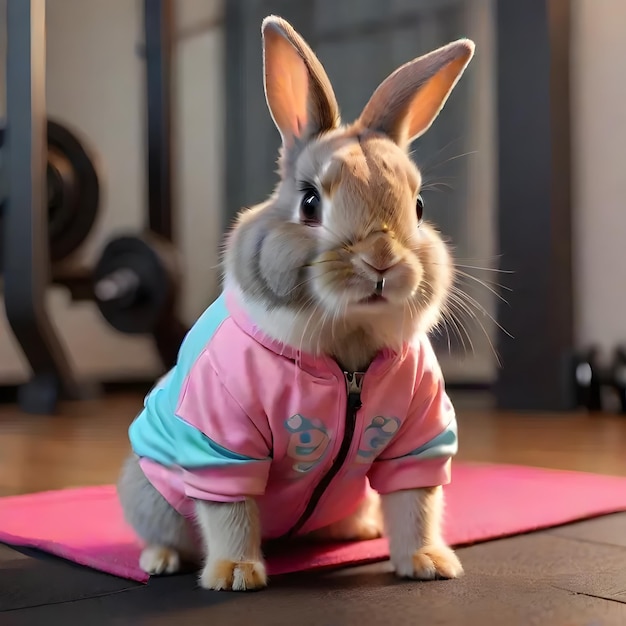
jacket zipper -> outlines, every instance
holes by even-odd
[[[312,515],[319,501],[334,478],[341,469],[347,458],[355,431],[357,414],[361,406],[361,395],[364,376],[364,372],[343,372],[346,383],[347,397],[345,427],[342,442],[336,458],[332,465],[315,489],[304,512],[288,534],[294,535],[300,530]]]

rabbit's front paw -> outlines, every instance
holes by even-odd
[[[422,580],[432,580],[440,578],[447,579],[459,578],[463,573],[463,568],[458,558],[452,549],[445,545],[429,545],[421,548],[413,553],[409,558],[403,559],[403,562],[395,564],[396,574],[401,577]]]
[[[209,561],[204,568],[200,578],[200,586],[206,589],[241,591],[260,589],[267,586],[267,579],[265,567],[263,563],[259,561],[241,561],[237,562],[226,560],[218,560],[214,562]]]

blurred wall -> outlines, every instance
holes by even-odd
[[[610,348],[617,342],[626,340],[626,293],[623,276],[626,265],[626,84],[624,80],[624,65],[626,57],[626,3],[620,0],[575,0],[572,4],[573,18],[572,91],[573,113],[573,192],[575,235],[574,247],[575,285],[577,292],[577,343],[597,342]]]
[[[135,51],[142,40],[142,2],[135,0],[110,0],[106,3],[81,0],[47,0],[47,114],[78,130],[98,153],[104,180],[104,196],[98,225],[80,252],[80,260],[90,263],[97,259],[106,239],[118,231],[139,231],[146,218],[144,139],[144,63]],[[208,304],[218,283],[215,268],[221,227],[223,127],[222,64],[222,29],[209,27],[221,14],[222,0],[187,0],[177,3],[177,32],[188,33],[177,43],[175,55],[175,116],[177,195],[177,229],[183,256],[185,280],[181,314],[190,323]],[[152,374],[160,367],[151,340],[118,334],[105,323],[92,303],[71,304],[65,292],[57,289],[49,295],[54,320],[79,372],[90,377]],[[1,311],[0,316],[0,384],[22,377],[26,367]],[[0,0],[0,19],[4,19],[5,1]],[[5,72],[3,49],[0,76]],[[1,94],[0,115],[4,110],[4,98]]]
[[[575,284],[577,291],[577,342],[599,341],[607,346],[626,337],[624,314],[626,304],[621,273],[626,263],[626,176],[622,159],[626,142],[626,83],[620,79],[626,54],[626,4],[617,0],[573,0],[572,76],[575,243]],[[88,263],[96,258],[105,240],[117,230],[140,228],[145,214],[143,135],[143,66],[135,47],[141,40],[141,3],[137,0],[112,0],[96,3],[83,0],[47,0],[47,36],[48,62],[47,92],[49,113],[83,132],[100,155],[106,187],[99,224],[81,254]],[[216,288],[216,271],[223,182],[223,120],[222,31],[220,27],[202,31],[202,25],[220,16],[223,0],[186,0],[178,3],[178,31],[198,27],[197,33],[179,40],[176,53],[176,116],[178,195],[178,225],[186,275],[181,313],[190,322],[204,307]],[[159,366],[151,341],[120,335],[103,322],[92,303],[70,304],[63,290],[49,294],[55,321],[77,367],[86,375],[101,376],[153,373]],[[0,384],[21,378],[27,369],[0,310]],[[4,37],[0,35],[0,116],[4,111]],[[5,0],[0,0],[0,33],[3,28]]]

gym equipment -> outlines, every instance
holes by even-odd
[[[125,235],[112,239],[105,247],[94,271],[94,297],[103,316],[118,331],[131,334],[146,333],[152,334],[164,366],[168,368],[175,364],[179,347],[187,331],[176,315],[176,303],[181,274],[174,242],[171,110],[172,8],[172,0],[144,0],[144,42],[140,52],[146,63],[147,113],[147,144],[148,226],[146,232],[136,235]]]
[[[47,129],[48,147],[47,181],[48,199],[48,227],[50,242],[50,255],[52,262],[64,259],[72,253],[83,243],[96,221],[100,196],[100,185],[93,158],[84,143],[66,127],[48,119]]]
[[[51,281],[46,183],[45,45],[45,0],[7,0],[6,39],[7,86],[6,93],[6,129],[2,151],[3,173],[8,184],[5,204],[2,213],[3,261],[2,265],[4,300],[8,322],[32,370],[31,380],[18,390],[18,401],[23,411],[37,413],[50,413],[54,411],[60,394],[70,398],[81,397],[83,393],[48,314],[45,293]]]
[[[142,238],[134,236],[122,236],[109,242],[94,270],[94,296],[104,317],[113,327],[122,332],[131,334],[152,332],[165,312],[169,310],[174,302],[180,277],[176,260],[169,245],[155,236]]]
[[[92,150],[87,147],[84,139],[79,139],[77,134],[61,123],[47,119],[47,161],[46,165],[47,211],[47,229],[50,260],[53,262],[63,260],[77,250],[87,237],[95,224],[98,214],[100,195],[100,183]],[[2,267],[2,216],[6,191],[0,197],[0,271]],[[0,127],[0,151],[4,144],[5,128]]]
[[[87,388],[79,383],[49,317],[45,297],[46,288],[53,283],[67,287],[73,300],[94,299],[106,320],[123,333],[151,333],[165,367],[172,366],[187,328],[177,319],[175,308],[180,275],[173,241],[171,147],[171,104],[172,0],[143,0],[147,102],[147,162],[148,218],[145,233],[115,239],[106,246],[94,270],[57,263],[79,248],[96,221],[101,188],[93,158],[83,140],[64,126],[45,117],[45,0],[7,0],[7,117],[0,136],[0,198],[5,200],[0,207],[0,250],[7,320],[32,369],[31,380],[18,390],[18,403],[25,412],[48,414],[54,412],[59,397],[78,398],[85,396]]]
[[[626,413],[626,347],[621,346],[615,349],[614,354],[610,377],[614,388],[617,393],[621,408],[622,413]]]
[[[95,300],[102,314],[109,324],[119,331],[130,334],[152,334],[163,361],[169,366],[175,362],[177,351],[187,329],[176,319],[175,310],[181,274],[176,251],[168,240],[153,233],[146,233],[142,237],[129,235],[112,239],[105,247],[93,273]]]
[[[626,414],[626,347],[622,346],[616,347],[608,364],[602,364],[601,359],[601,352],[598,347],[593,346],[574,355],[572,368],[573,372],[574,385],[576,392],[576,404],[592,412],[600,412],[606,410],[606,394],[612,392],[616,397],[622,414]]]

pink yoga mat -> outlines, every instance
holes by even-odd
[[[463,545],[555,526],[582,519],[626,510],[626,478],[506,465],[474,465],[456,463],[453,473],[453,482],[447,488],[446,539],[453,545]],[[34,547],[83,565],[124,578],[145,582],[149,577],[138,568],[139,547],[131,530],[124,524],[113,485],[48,492],[0,499],[0,542],[17,546]],[[387,559],[388,547],[385,539],[364,542],[295,548],[269,554],[267,564],[270,575],[364,563]]]

